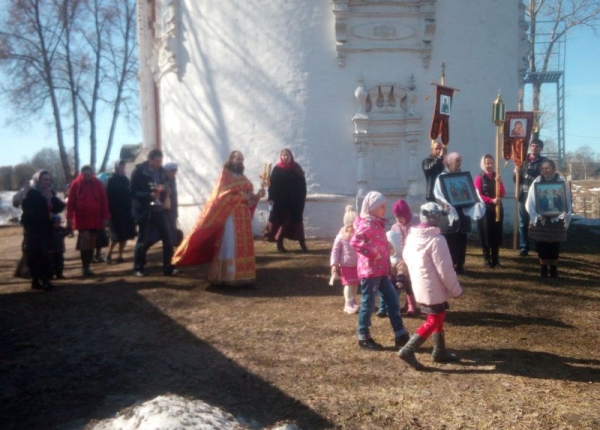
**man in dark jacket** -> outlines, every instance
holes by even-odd
[[[516,181],[516,174],[519,174],[519,180],[520,188],[518,204],[519,220],[519,254],[527,257],[529,248],[528,230],[530,218],[525,206],[529,189],[532,183],[540,174],[540,167],[545,158],[540,155],[544,145],[543,141],[536,137],[530,141],[529,153],[526,159],[522,164],[520,169],[516,167],[513,176],[513,180]]]
[[[424,172],[426,180],[426,200],[432,202],[436,201],[433,191],[436,180],[440,173],[442,173],[444,169],[444,161],[445,149],[442,143],[434,140],[431,145],[431,154],[422,161],[422,168]]]
[[[173,252],[172,237],[167,217],[163,205],[166,195],[165,191],[166,171],[162,168],[163,154],[159,149],[153,149],[148,155],[148,160],[136,166],[131,177],[131,193],[133,201],[133,215],[138,225],[138,235],[135,248],[134,263],[134,275],[140,277],[148,275],[145,269],[147,252],[152,243],[149,234],[153,229],[157,230],[163,245],[163,271],[165,275],[172,275],[176,273],[171,263]]]

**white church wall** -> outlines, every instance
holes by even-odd
[[[331,1],[312,1],[280,0],[275,7],[270,0],[255,0],[251,2],[210,0],[199,2],[182,0],[179,4],[179,38],[175,44],[177,71],[163,74],[159,81],[161,140],[166,159],[179,162],[180,222],[186,231],[191,227],[210,192],[230,151],[239,148],[245,155],[246,174],[258,188],[263,162],[276,163],[281,148],[289,147],[307,174],[309,194],[306,210],[307,231],[310,236],[333,237],[340,227],[345,205],[354,202],[357,190],[357,153],[352,119],[360,107],[354,95],[361,77],[367,88],[386,83],[406,87],[413,76],[416,89],[416,120],[405,126],[420,133],[415,145],[415,162],[408,167],[417,170],[413,182],[401,171],[414,211],[422,200],[425,185],[419,162],[429,153],[429,132],[433,102],[431,81],[439,82],[442,62],[446,63],[446,85],[461,89],[455,95],[450,123],[450,149],[462,152],[464,169],[477,175],[480,156],[494,149],[494,127],[491,121],[491,104],[500,88],[509,110],[515,107],[518,87],[517,56],[518,1],[484,2],[451,0],[432,2],[435,12],[435,29],[428,69],[419,52],[348,52],[343,68],[337,64],[335,20]],[[266,210],[266,203],[260,203],[254,223],[257,234],[261,231],[261,211]],[[510,190],[511,168],[501,171]],[[404,140],[400,146],[406,150],[408,143]],[[402,197],[391,193],[389,199]]]

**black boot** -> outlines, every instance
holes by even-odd
[[[544,264],[543,263],[540,267],[540,277],[547,278],[548,276],[548,266]]]
[[[280,252],[287,252],[283,245],[283,239],[281,239],[277,241],[277,251]]]
[[[412,367],[417,370],[423,370],[424,366],[416,359],[415,352],[427,339],[422,337],[415,333],[410,339],[406,345],[398,352],[399,358],[404,361]]]
[[[490,248],[488,247],[483,247],[482,251],[483,255],[483,263],[485,267],[492,267],[492,265],[490,257]]]
[[[551,265],[550,268],[550,277],[554,278],[558,278],[559,277],[556,265]]]
[[[302,252],[308,252],[308,249],[305,242],[305,239],[300,239],[299,242]]]
[[[445,336],[444,331],[432,334],[431,337],[433,345],[432,357],[434,362],[440,363],[455,362],[460,361],[460,358],[454,354],[449,353],[446,349],[445,344]]]
[[[501,268],[503,267],[501,263],[500,265],[499,258],[499,249],[495,248],[497,249],[492,248],[491,253],[491,267],[497,267]]]

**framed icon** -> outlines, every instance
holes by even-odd
[[[551,183],[535,183],[535,204],[537,213],[543,216],[556,216],[567,210],[566,205],[566,187],[565,182],[555,182]]]
[[[479,198],[478,198],[470,172],[459,172],[455,173],[443,174],[438,177],[440,181],[443,194],[446,199],[452,206],[457,207],[471,206],[479,202]]]

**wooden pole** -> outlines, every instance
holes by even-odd
[[[519,214],[518,209],[519,205],[520,185],[520,177],[521,165],[517,170],[515,181],[515,203],[514,207],[513,238],[513,248],[515,251],[518,247],[518,234]],[[523,96],[524,92],[521,88],[518,92],[518,111],[522,111],[523,105]],[[523,142],[523,145],[528,145],[528,142]],[[522,160],[522,164],[526,162],[526,160]]]
[[[500,138],[502,126],[496,126],[496,139],[495,162],[496,178],[499,174],[500,170]],[[495,221],[500,223],[501,217],[501,203],[499,202],[495,208]],[[496,179],[495,184],[495,197],[500,199],[500,180]]]

